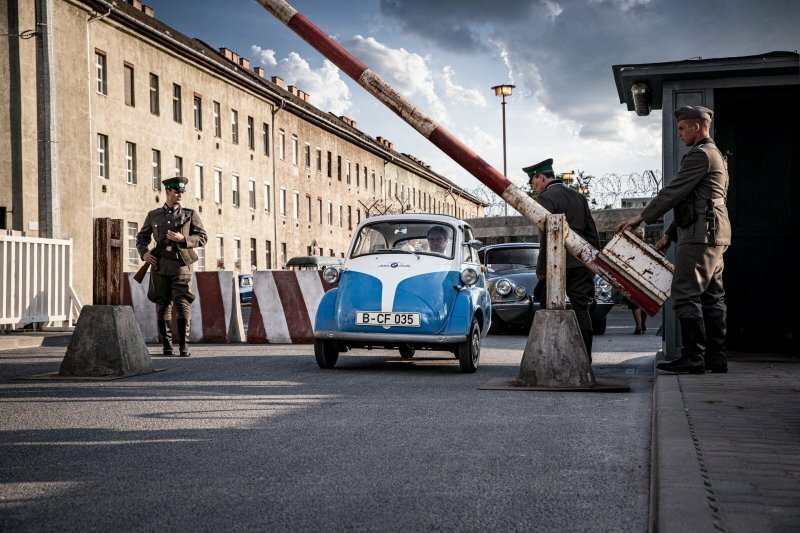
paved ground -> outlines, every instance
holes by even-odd
[[[642,531],[648,528],[653,355],[661,342],[654,335],[632,336],[627,310],[619,310],[604,337],[596,338],[596,374],[629,378],[633,390],[628,393],[562,393],[477,390],[492,377],[515,377],[525,337],[508,335],[487,338],[478,374],[459,374],[457,361],[446,354],[420,355],[409,362],[387,352],[344,357],[335,371],[318,370],[309,346],[201,346],[190,359],[155,359],[163,373],[103,383],[20,381],[9,378],[57,370],[64,347],[27,348],[0,353],[0,525],[1,531],[58,530],[413,530]]]

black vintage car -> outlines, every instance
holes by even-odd
[[[539,243],[508,243],[485,246],[479,250],[479,257],[486,270],[487,287],[492,300],[492,325],[490,333],[497,333],[511,326],[520,326],[528,329],[532,322],[534,313],[542,307],[536,289],[538,282],[536,274],[536,265],[539,252]],[[605,333],[607,314],[614,305],[612,286],[598,276],[595,276],[595,299],[590,308],[594,334],[601,335]]]

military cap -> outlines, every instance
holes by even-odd
[[[181,192],[185,192],[187,184],[189,180],[185,177],[178,176],[163,180],[162,183],[165,190],[173,189]]]
[[[683,106],[674,112],[677,121],[685,120],[698,119],[711,121],[713,114],[712,110],[702,106]]]
[[[536,164],[523,168],[523,172],[524,170],[530,179],[537,173],[549,172],[553,172],[553,159],[549,158]]]

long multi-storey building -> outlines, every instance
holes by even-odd
[[[300,255],[343,255],[356,225],[366,216],[391,212],[445,213],[464,218],[481,216],[485,204],[414,157],[395,150],[392,142],[360,132],[355,121],[323,111],[310,104],[312,96],[274,76],[268,80],[262,67],[251,68],[248,60],[225,48],[215,49],[156,20],[153,10],[136,0],[8,0],[0,25],[9,37],[0,42],[0,71],[8,74],[0,95],[0,227],[36,235],[74,239],[75,285],[83,302],[91,299],[93,218],[110,217],[124,220],[126,271],[140,266],[134,238],[147,212],[165,202],[161,179],[180,174],[191,179],[183,204],[199,210],[210,239],[201,252],[198,270],[234,270],[245,273],[255,269],[282,268],[289,257]],[[40,142],[53,150],[43,161]],[[31,29],[39,29],[34,39],[25,39]]]

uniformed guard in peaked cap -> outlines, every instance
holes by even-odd
[[[181,192],[185,192],[188,182],[188,178],[180,176],[169,178],[162,181],[165,190],[173,189]]]
[[[713,113],[711,109],[701,106],[683,106],[675,111],[676,121],[696,119],[712,121]]]
[[[523,171],[527,174],[529,178],[532,178],[535,174],[545,172],[553,172],[553,159],[549,158],[536,164],[523,168]]]

